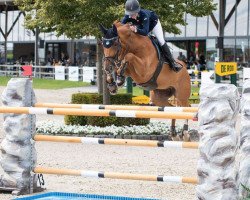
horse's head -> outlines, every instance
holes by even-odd
[[[103,64],[105,73],[106,71],[107,78],[108,88],[111,94],[116,94],[118,89],[117,85],[115,81],[114,75],[116,72],[116,66],[118,59],[119,53],[121,49],[121,45],[119,42],[118,36],[117,29],[115,25],[113,25],[113,27],[109,29],[106,29],[104,26],[100,25],[100,29],[103,35],[102,41],[104,52],[104,60]]]
[[[126,40],[128,39],[125,38],[130,38],[132,32],[131,31],[128,24],[124,25],[123,26],[120,22],[116,21],[110,29],[106,29],[104,26],[100,25],[100,29],[103,35],[102,40],[103,47],[104,51],[104,60],[103,64],[105,73],[106,73],[107,77],[108,88],[111,94],[116,94],[118,87],[116,86],[122,86],[124,82],[125,79],[124,74],[125,68],[121,66],[121,62],[128,51],[129,47],[128,42],[129,40],[131,43],[131,39]],[[117,76],[116,82],[114,76]]]

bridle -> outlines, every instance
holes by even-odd
[[[121,68],[122,67],[121,65],[122,61],[127,53],[129,52],[129,43],[131,43],[131,37],[132,31],[131,31],[129,36],[129,40],[126,45],[125,50],[123,54],[124,55],[120,55],[122,54],[122,46],[120,41],[119,36],[114,37],[109,39],[103,37],[102,40],[103,46],[106,48],[111,48],[117,41],[118,45],[117,50],[114,56],[105,56],[103,59],[104,63],[105,61],[109,61],[111,64],[108,69],[105,66],[104,70],[108,76],[109,75],[112,76],[113,69],[116,68],[117,70]],[[124,71],[126,69],[124,68],[120,70]]]
[[[110,48],[115,44],[113,43],[117,43],[118,45],[117,50],[114,56],[105,56],[103,59],[103,61],[108,61],[112,64],[108,67],[110,67],[110,69],[105,69],[106,73],[110,74],[113,70],[113,66],[114,67],[118,65],[119,56],[121,49],[122,49],[121,44],[119,40],[119,37],[117,36],[109,39],[103,38],[103,46],[106,48]]]

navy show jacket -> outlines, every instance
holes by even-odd
[[[158,17],[155,13],[155,12],[149,10],[143,9],[141,9],[138,14],[138,15],[136,19],[130,18],[130,16],[129,15],[125,15],[121,22],[122,24],[126,24],[126,23],[130,22],[137,27],[137,32],[138,34],[146,36],[156,25],[158,21]]]

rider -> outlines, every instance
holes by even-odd
[[[166,42],[165,41],[161,24],[158,17],[155,13],[155,12],[149,10],[141,9],[140,6],[139,2],[136,0],[127,0],[125,4],[125,15],[121,22],[124,24],[131,22],[133,25],[130,26],[130,29],[134,32],[144,36],[147,36],[151,30],[154,35],[155,35],[159,42],[162,48],[165,57],[169,63],[170,67],[175,71],[178,72],[182,67],[181,65],[176,62],[172,56],[168,46]]]

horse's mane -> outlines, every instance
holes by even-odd
[[[116,21],[112,24],[117,28],[118,35],[120,36],[129,37],[133,36],[137,38],[137,39],[141,38],[145,39],[144,36],[138,34],[131,31],[130,29],[130,25],[129,23],[125,24],[120,23],[122,22]]]

